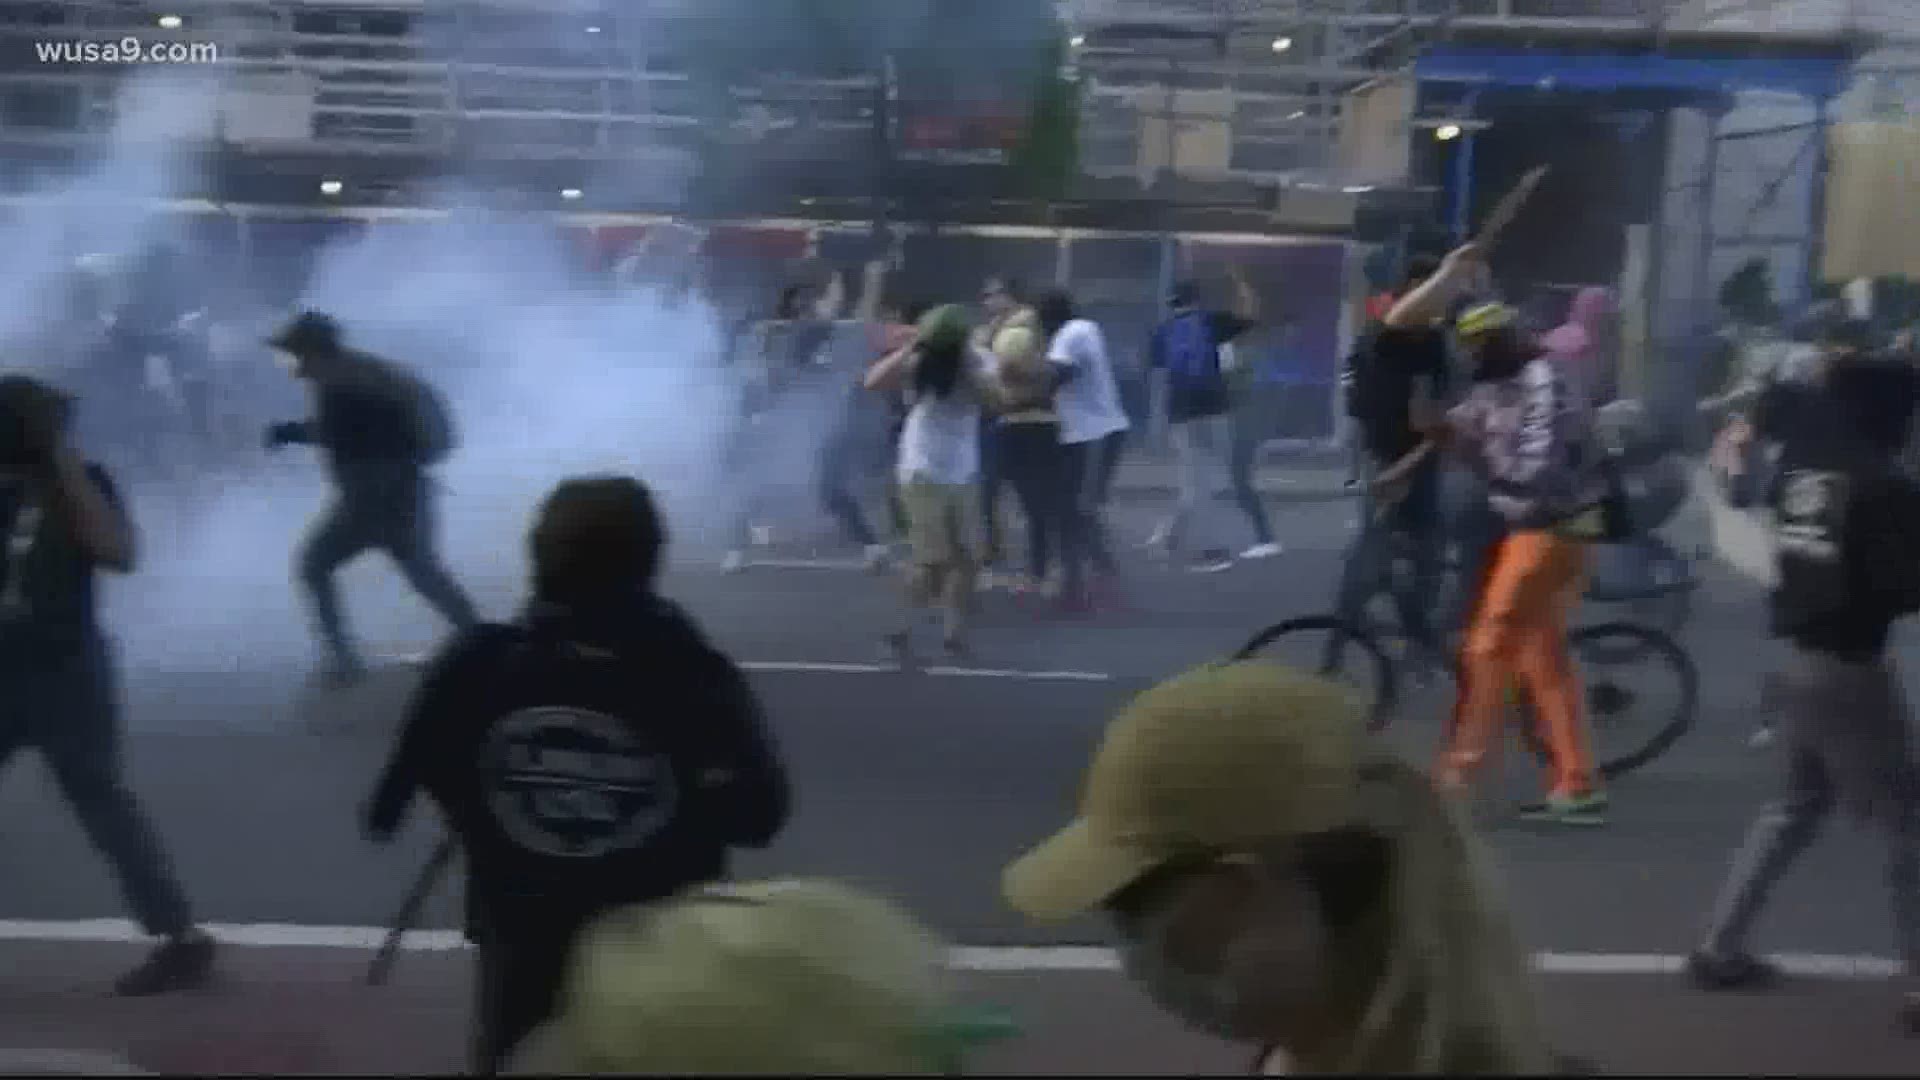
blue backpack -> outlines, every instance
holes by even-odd
[[[1219,343],[1215,340],[1208,313],[1195,310],[1173,316],[1162,328],[1161,359],[1169,374],[1170,386],[1182,412],[1201,414],[1224,410],[1226,396],[1226,384],[1220,369]]]
[[[1163,339],[1163,356],[1165,364],[1176,382],[1201,382],[1219,377],[1219,349],[1205,313],[1200,311],[1189,311],[1173,317],[1166,323]]]

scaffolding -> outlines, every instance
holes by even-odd
[[[1660,24],[1666,6],[1653,0],[1064,0],[1063,13],[1075,36],[1087,94],[1086,157],[1094,171],[1138,175],[1147,184],[1160,169],[1204,179],[1225,178],[1336,185],[1394,179],[1358,174],[1338,149],[1355,93],[1384,80],[1406,77],[1422,48],[1453,33],[1492,28],[1600,35],[1647,32]],[[1189,130],[1213,128],[1212,147],[1190,138],[1196,153],[1177,154],[1152,142],[1182,124]]]

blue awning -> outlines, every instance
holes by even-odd
[[[1850,59],[1825,56],[1733,56],[1634,54],[1543,49],[1520,52],[1487,47],[1447,46],[1427,50],[1416,63],[1415,74],[1422,83],[1447,83],[1491,89],[1527,89],[1566,92],[1623,92],[1667,98],[1677,105],[1704,97],[1724,97],[1743,91],[1782,91],[1818,101],[1834,98],[1845,88]]]

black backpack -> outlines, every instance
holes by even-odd
[[[413,401],[421,444],[418,448],[420,463],[424,465],[439,465],[449,457],[457,446],[457,435],[451,413],[442,395],[433,387],[417,377],[410,377]]]
[[[1357,340],[1340,367],[1339,381],[1343,410],[1348,417],[1364,423],[1371,414],[1371,372],[1380,326],[1375,324],[1369,326]]]

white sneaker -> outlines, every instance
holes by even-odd
[[[728,551],[721,563],[722,572],[730,574],[741,572],[746,567],[746,557],[744,552],[739,550]]]
[[[1209,551],[1187,565],[1188,572],[1203,574],[1219,573],[1232,569],[1235,564],[1233,556],[1223,551]]]
[[[1275,557],[1281,555],[1284,550],[1280,543],[1270,542],[1259,543],[1243,551],[1238,557],[1242,560],[1257,560]]]

